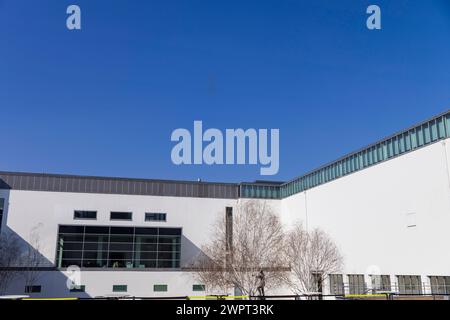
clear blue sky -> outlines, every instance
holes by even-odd
[[[280,172],[273,180],[289,179],[424,119],[450,108],[450,0],[309,0],[245,1],[225,0],[154,1],[46,0],[0,0],[0,170],[174,179],[195,179],[199,177],[211,181],[250,181],[259,178],[259,166],[174,166],[170,158],[170,133],[177,128],[192,128],[193,120],[203,120],[205,127],[226,128],[280,128]],[[65,29],[66,7],[77,3],[82,9],[82,31],[72,32]],[[382,10],[382,31],[368,31],[365,25],[368,4],[378,4]]]

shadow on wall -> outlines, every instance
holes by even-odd
[[[71,283],[68,276],[60,270],[55,267],[54,263],[49,260],[44,256],[34,247],[8,226],[8,215],[10,186],[0,179],[0,197],[4,199],[4,208],[0,231],[2,237],[6,237],[13,240],[14,244],[12,247],[18,250],[19,254],[14,255],[21,257],[14,264],[0,265],[0,272],[13,278],[6,283],[5,287],[0,295],[27,295],[31,297],[41,298],[56,297],[67,297],[88,298],[92,297],[88,293],[84,292],[71,292],[68,285]],[[33,291],[36,291],[40,285],[40,292],[26,292],[26,286],[34,286]],[[0,277],[0,281],[2,281],[5,277]],[[3,256],[5,252],[0,252]]]
[[[203,254],[202,250],[187,238],[183,235],[182,234],[181,243],[181,252],[180,267],[183,268],[188,268],[192,266],[192,265],[195,261],[197,259]]]

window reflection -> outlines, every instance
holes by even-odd
[[[57,266],[61,268],[76,265],[88,268],[180,268],[181,228],[148,228],[114,227],[70,226],[60,226],[58,235]]]

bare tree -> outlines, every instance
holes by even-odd
[[[266,287],[271,288],[279,286],[284,278],[281,274],[286,272],[286,264],[283,258],[284,233],[278,216],[265,201],[247,200],[239,203],[235,209],[231,223],[232,227],[226,225],[227,223],[223,217],[218,220],[214,228],[212,241],[202,248],[203,254],[194,264],[194,270],[197,278],[210,290],[228,290],[232,288],[238,288],[243,294],[252,296],[256,294],[258,283],[257,274],[263,269],[265,273]]]
[[[343,265],[343,259],[336,245],[328,234],[317,228],[309,232],[304,228],[302,224],[297,224],[288,234],[286,238],[285,253],[291,269],[291,274],[286,277],[285,281],[294,293],[298,294],[302,294],[320,291],[321,287],[328,275],[339,272]]]
[[[42,226],[39,224],[31,230],[30,235],[29,242],[23,250],[21,255],[20,262],[22,269],[20,274],[24,280],[26,287],[30,287],[36,285],[42,275],[41,268],[46,265],[46,261],[44,257],[41,252],[41,244],[39,232],[39,228]]]
[[[9,233],[3,232],[0,236],[0,295],[5,293],[10,284],[19,274],[20,257],[17,252],[20,252],[20,248],[19,239],[13,233]]]

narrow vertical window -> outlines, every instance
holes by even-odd
[[[232,237],[233,235],[233,208],[231,207],[226,207],[225,226],[225,236],[227,256],[227,260],[228,262],[231,257],[233,239]]]
[[[4,204],[4,199],[0,198],[0,231],[1,233],[2,223],[3,218]]]

